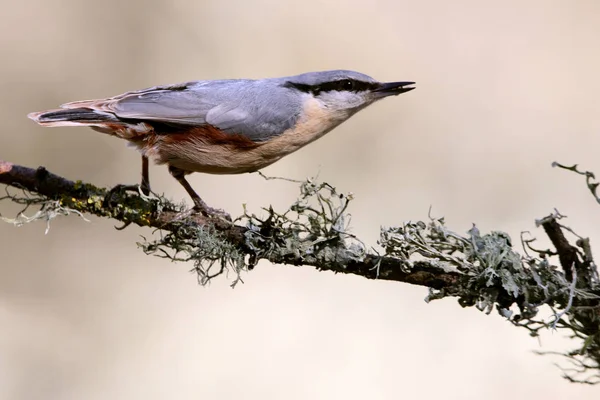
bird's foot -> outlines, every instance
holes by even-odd
[[[209,218],[217,218],[226,220],[228,222],[232,222],[232,218],[228,213],[223,210],[210,207],[200,198],[198,197],[193,199],[194,203],[193,211],[200,213]]]
[[[133,192],[139,195],[144,198],[150,194],[149,187],[144,185],[136,184],[117,184],[108,191],[103,200],[103,207],[108,208],[114,208],[114,203],[113,199],[117,193],[118,194],[128,192]]]
[[[150,193],[149,186],[145,185],[133,184],[117,184],[108,191],[103,200],[102,206],[109,210],[114,210],[115,206],[116,206],[114,200],[115,195],[120,194],[127,192],[134,192],[143,198],[147,198]],[[129,221],[125,221],[121,227],[114,226],[118,230],[122,230],[129,226],[133,222]]]

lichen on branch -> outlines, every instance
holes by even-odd
[[[432,218],[381,228],[380,239],[371,247],[350,232],[349,206],[354,196],[338,192],[332,185],[315,180],[291,181],[301,190],[298,197],[285,211],[278,211],[269,206],[256,213],[245,209],[242,215],[232,220],[221,214],[202,215],[154,194],[149,196],[119,188],[111,190],[80,182],[74,182],[53,174],[43,168],[33,169],[0,161],[0,183],[7,184],[6,195],[1,200],[19,204],[23,209],[13,217],[2,216],[3,220],[19,225],[42,219],[48,225],[53,218],[74,214],[81,216],[89,214],[121,221],[124,227],[134,224],[155,229],[151,237],[142,239],[138,244],[144,252],[177,262],[191,262],[201,284],[206,284],[218,276],[228,272],[233,286],[242,281],[243,273],[255,267],[261,259],[280,264],[313,266],[320,270],[359,275],[369,279],[391,280],[423,286],[429,288],[428,301],[454,296],[462,307],[474,306],[488,314],[495,310],[514,325],[526,328],[534,336],[547,329],[562,329],[578,342],[578,348],[565,354],[575,367],[565,372],[565,377],[576,382],[600,383],[600,282],[589,239],[578,236],[560,221],[565,217],[556,211],[537,221],[553,244],[555,250],[534,248],[535,239],[522,233],[520,243],[523,251],[517,252],[508,234],[498,231],[482,234],[475,225],[463,235],[447,228],[443,218]],[[588,187],[598,201],[593,174],[556,164],[561,167],[585,176]],[[575,235],[575,246],[567,239],[567,235]]]

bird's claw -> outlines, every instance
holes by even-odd
[[[113,198],[115,194],[122,192],[134,192],[141,195],[143,188],[138,184],[132,184],[128,185],[124,184],[117,184],[108,191],[104,198],[103,203],[103,207],[108,208],[113,208]]]
[[[195,212],[200,213],[205,216],[209,218],[220,218],[225,220],[228,222],[232,222],[232,218],[228,213],[223,210],[210,207],[202,200],[199,198],[194,200],[194,206],[192,210]]]

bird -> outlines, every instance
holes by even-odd
[[[109,98],[69,102],[57,108],[28,114],[28,118],[45,127],[82,126],[125,140],[142,154],[142,180],[138,188],[146,195],[150,193],[149,170],[149,159],[160,165],[166,165],[171,175],[181,184],[193,201],[195,210],[208,215],[210,209],[187,181],[186,176],[195,172],[213,174],[238,174],[258,171],[320,138],[361,110],[381,99],[414,90],[415,81],[380,82],[365,74],[349,70],[328,70],[275,78],[202,80],[157,86],[128,92]]]

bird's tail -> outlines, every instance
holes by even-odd
[[[28,118],[43,126],[53,127],[62,126],[97,126],[112,122],[118,122],[119,120],[114,114],[83,107],[82,108],[56,109],[32,113],[28,114]]]
[[[91,106],[86,107],[82,104],[93,105],[91,102],[77,102],[83,106],[77,107],[75,103],[69,103],[62,106],[63,108],[31,113],[27,117],[43,126],[50,127],[75,126],[86,126],[100,132],[116,136],[126,140],[135,141],[149,133],[153,130],[152,126],[142,121],[136,122],[122,120],[114,114],[110,112],[96,109]]]

